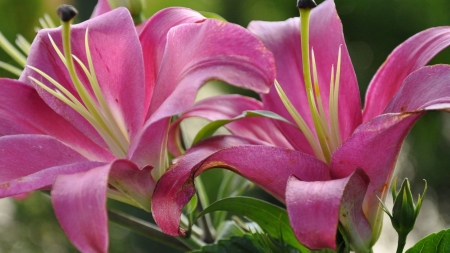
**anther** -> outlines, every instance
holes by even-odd
[[[317,5],[314,0],[298,0],[297,3],[297,7],[300,9],[311,9],[317,6]]]
[[[73,19],[78,13],[78,11],[73,6],[64,4],[62,5],[60,5],[57,9],[57,14],[59,17],[63,22],[67,22]]]

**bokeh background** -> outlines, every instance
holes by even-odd
[[[358,78],[362,102],[369,82],[378,68],[395,47],[416,33],[431,27],[450,25],[450,0],[384,0],[372,1],[350,0],[335,0],[344,28],[345,37]],[[396,171],[400,182],[405,177],[410,178],[415,195],[422,192],[424,183],[421,179],[427,179],[429,187],[425,201],[415,229],[409,239],[408,245],[429,233],[448,228],[450,221],[450,127],[450,114],[441,112],[426,114],[416,125],[408,136],[401,153]],[[62,232],[54,216],[48,193],[37,192],[22,200],[0,199],[0,252],[77,252]],[[294,0],[146,0],[146,14],[147,18],[162,8],[173,6],[185,6],[197,10],[217,13],[229,21],[246,27],[251,20],[262,20],[273,21],[284,20],[298,15]],[[93,0],[0,0],[0,30],[10,41],[14,41],[17,34],[22,34],[31,42],[35,34],[34,27],[38,26],[38,18],[47,13],[56,21],[55,8],[62,3],[75,5],[79,11],[77,22],[88,19],[97,1]],[[110,222],[110,252],[177,252]],[[374,252],[394,252],[396,244],[396,235],[392,231],[386,217],[386,224],[379,243]],[[133,208],[110,202],[110,207],[128,212],[143,219],[151,221],[151,215]],[[212,191],[221,171],[212,171],[207,174],[206,186]],[[436,57],[430,64],[444,63],[450,64],[450,52],[448,48]],[[0,49],[0,61],[14,62]],[[267,196],[254,188],[249,194],[254,195]],[[0,70],[0,77],[10,76],[5,72]],[[386,200],[390,206],[392,199]]]

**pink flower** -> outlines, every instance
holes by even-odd
[[[108,244],[106,198],[110,197],[151,211],[151,198],[156,182],[167,169],[166,144],[170,118],[192,106],[198,88],[209,80],[219,79],[240,87],[255,89],[261,92],[268,92],[275,75],[274,61],[272,55],[257,38],[239,26],[205,18],[198,13],[184,8],[171,8],[163,10],[153,16],[138,35],[127,8],[119,8],[72,27],[67,21],[62,28],[40,30],[33,43],[26,67],[19,80],[0,79],[0,85],[3,91],[0,95],[0,198],[40,189],[50,189],[54,208],[59,222],[71,241],[81,252],[107,252]]]
[[[301,243],[312,249],[330,248],[336,249],[336,232],[341,223],[354,251],[361,252],[369,250],[379,237],[383,212],[379,207],[378,196],[384,200],[398,154],[405,137],[416,121],[428,110],[450,110],[450,66],[444,65],[424,67],[431,58],[450,44],[450,27],[433,28],[419,33],[402,44],[391,54],[375,75],[367,92],[365,109],[361,111],[361,104],[355,73],[345,43],[341,23],[332,0],[327,0],[311,11],[309,39],[300,41],[299,17],[282,22],[252,22],[248,29],[258,36],[275,56],[277,67],[277,82],[268,95],[262,95],[262,102],[238,96],[222,96],[219,101],[212,99],[201,102],[184,114],[180,118],[199,116],[210,120],[231,119],[245,110],[259,110],[264,109],[275,112],[289,120],[292,124],[260,118],[246,118],[242,121],[235,121],[227,126],[234,135],[214,137],[201,142],[176,161],[158,183],[153,199],[153,213],[156,221],[165,232],[174,235],[184,232],[178,228],[181,209],[194,193],[192,179],[207,169],[218,167],[230,169],[256,183],[286,204],[293,230]],[[176,153],[175,138],[171,138],[171,150]],[[302,70],[305,61],[312,65]],[[176,132],[177,124],[171,131]],[[169,212],[163,210],[177,210]]]

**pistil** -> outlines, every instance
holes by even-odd
[[[63,55],[49,34],[49,38],[56,52],[67,69],[76,91],[81,99],[81,102],[63,86],[42,71],[32,66],[27,66],[39,74],[56,87],[55,91],[33,77],[29,78],[45,90],[71,107],[81,115],[93,126],[103,139],[115,156],[121,158],[125,158],[129,145],[129,139],[124,124],[119,121],[114,115],[109,108],[101,91],[95,72],[92,59],[90,52],[88,38],[88,29],[86,29],[85,40],[85,49],[89,68],[84,65],[82,61],[72,54],[71,46],[70,25],[73,18],[77,13],[73,6],[63,5],[58,8],[58,14],[62,20]],[[75,69],[74,58],[88,79],[95,97],[93,97],[80,80]]]
[[[317,157],[325,162],[330,163],[331,155],[336,148],[341,144],[341,140],[339,131],[338,108],[339,83],[340,75],[341,51],[339,47],[336,75],[334,71],[334,66],[331,66],[330,91],[329,98],[329,121],[327,118],[321,94],[318,76],[318,72],[315,59],[314,50],[311,49],[311,55],[309,44],[309,22],[311,11],[316,5],[313,0],[299,0],[297,4],[300,12],[300,28],[301,48],[304,84],[305,84],[305,90],[316,136],[314,136],[312,131],[301,116],[294,107],[279,84],[275,81],[275,86],[278,93],[286,108],[305,136]],[[311,64],[313,73],[311,75]]]

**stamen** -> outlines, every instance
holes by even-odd
[[[330,128],[332,139],[331,137],[332,145],[333,145],[332,150],[335,150],[340,144],[336,137],[337,137],[335,133],[336,129],[333,128],[334,124],[333,121],[337,119],[333,113],[334,111],[334,81],[335,77],[334,70],[334,66],[333,64],[331,70],[330,83],[329,102],[329,112],[330,124]]]
[[[44,15],[44,19],[45,19],[50,28],[55,28],[57,27],[51,18],[46,12]]]
[[[39,18],[39,22],[42,28],[46,29],[47,27],[47,29],[50,28],[45,19],[43,18]]]
[[[116,119],[110,110],[101,91],[95,72],[91,55],[88,40],[88,29],[87,27],[85,38],[85,44],[87,59],[88,59],[89,69],[91,74],[90,83],[96,97],[99,102],[102,109],[105,114],[109,124],[113,129],[112,129],[115,134],[120,137],[120,143],[127,149],[128,149],[130,141],[124,125],[125,124],[118,124],[119,121]]]
[[[305,136],[308,142],[312,148],[316,156],[320,159],[324,161],[325,161],[325,158],[320,146],[317,145],[317,142],[312,132],[304,120],[301,116],[297,111],[285,93],[280,85],[276,79],[275,82],[275,87],[284,105]]]
[[[14,66],[4,62],[0,61],[0,68],[1,68],[17,76],[20,76],[22,72],[22,70]]]
[[[23,66],[26,64],[26,57],[18,50],[5,38],[1,32],[0,33],[0,47],[20,65]]]
[[[58,9],[58,13],[63,21],[62,24],[63,42],[64,54],[66,58],[66,65],[75,88],[85,106],[93,117],[110,136],[116,143],[120,143],[120,141],[116,139],[118,137],[112,133],[109,128],[105,122],[105,118],[95,105],[95,103],[86,88],[81,82],[77,75],[73,62],[73,58],[71,54],[70,31],[70,22],[76,13],[73,8],[68,7],[64,8],[60,6]],[[119,145],[121,148],[121,154],[124,154],[126,153],[127,148],[123,146]],[[121,157],[125,157],[122,155],[118,156]],[[64,20],[68,20],[65,23]]]
[[[18,34],[17,37],[16,41],[15,41],[17,46],[23,51],[25,55],[28,55],[30,51],[31,45],[22,35]]]
[[[66,67],[67,69],[67,63],[66,59],[52,38],[50,34],[48,34],[49,39],[55,51],[58,55],[63,63]]]
[[[86,66],[80,59],[71,54],[70,31],[70,25],[71,21],[76,14],[76,10],[72,7],[63,5],[58,8],[58,14],[61,18],[62,22],[62,32],[64,55],[56,45],[51,36],[49,34],[49,39],[56,52],[68,71],[75,89],[81,100],[78,99],[62,85],[42,71],[32,66],[27,66],[39,74],[57,88],[53,90],[35,78],[29,77],[32,81],[41,87],[46,91],[68,105],[86,119],[97,131],[104,140],[116,157],[125,157],[129,146],[129,138],[126,133],[124,124],[120,124],[116,119],[107,105],[96,77],[88,43],[88,30],[86,30],[85,43],[86,54],[89,64],[89,70]],[[74,58],[88,79],[96,98],[94,98],[84,85],[81,83],[74,65]],[[100,103],[100,107],[96,104]]]
[[[332,150],[330,134],[329,126],[324,109],[323,104],[320,93],[320,89],[318,81],[318,77],[316,64],[314,52],[315,51],[311,50],[312,59],[313,71],[314,83],[315,97],[317,105],[319,109],[319,115],[320,119],[321,127],[323,131],[325,139],[330,150]]]
[[[30,76],[29,78],[38,85],[46,91],[66,104],[76,111],[86,119],[97,131],[105,141],[108,145],[113,153],[117,155],[117,154],[121,154],[125,155],[119,146],[115,144],[114,139],[113,141],[109,134],[104,131],[104,130],[92,116],[83,106],[79,106],[75,103],[71,101],[60,92],[57,89],[56,91],[51,89],[47,86],[33,77]]]
[[[338,145],[340,145],[342,141],[340,135],[339,118],[338,116],[339,112],[338,108],[339,102],[339,85],[340,79],[341,59],[341,45],[339,48],[337,65],[336,74],[334,85],[333,94],[330,93],[330,96],[333,96],[333,111],[329,111],[332,117],[332,119],[330,123],[333,130],[334,130],[333,135],[336,139],[337,146]]]

